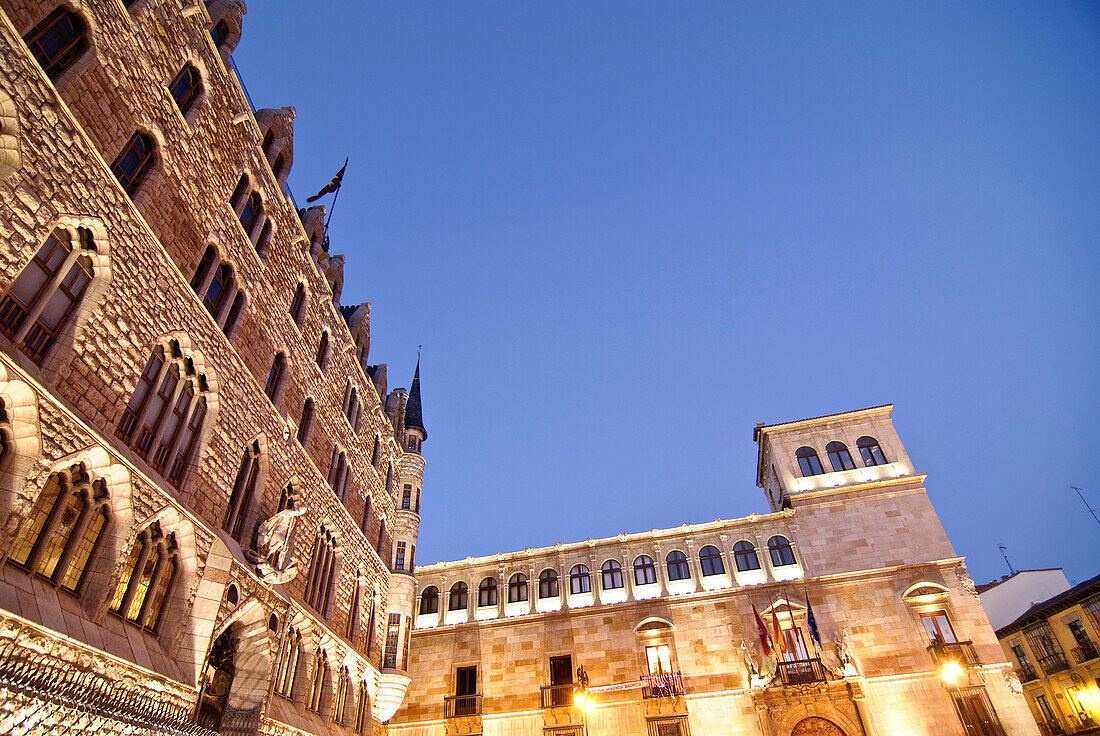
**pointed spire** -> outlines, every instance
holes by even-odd
[[[423,423],[419,373],[419,347],[418,349],[418,357],[413,380],[410,388],[405,410],[405,429],[412,428],[420,430],[426,439],[427,433]]]

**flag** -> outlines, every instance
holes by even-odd
[[[818,649],[820,649],[822,645],[819,631],[816,620],[811,607],[810,602],[807,595],[806,599],[807,615],[807,623],[811,633],[812,638],[816,641]]]
[[[760,640],[763,652],[766,656],[770,656],[772,652],[769,642],[767,629],[754,604],[752,605],[758,636]]]
[[[317,194],[307,199],[307,202],[313,202],[328,193],[336,191],[341,186],[342,180],[347,164],[347,158],[344,165],[337,173],[330,182],[323,187]]]
[[[775,607],[773,605],[772,612],[773,626],[775,634],[776,649],[785,654],[787,653],[787,646],[782,634]]]

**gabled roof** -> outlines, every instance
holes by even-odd
[[[1033,605],[1011,623],[996,631],[997,638],[1002,638],[1019,630],[1045,619],[1058,611],[1070,607],[1095,594],[1100,594],[1100,574],[1046,600]]]

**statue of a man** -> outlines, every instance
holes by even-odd
[[[289,582],[297,575],[297,566],[292,563],[284,566],[284,552],[289,551],[288,547],[296,518],[305,513],[305,508],[287,508],[275,514],[262,523],[258,530],[256,550],[248,554],[249,559],[254,563],[265,581],[278,584]]]

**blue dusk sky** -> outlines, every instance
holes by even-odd
[[[756,481],[752,427],[893,402],[895,424],[953,542],[979,583],[1007,572],[997,544],[1004,543],[1016,568],[1061,567],[1077,582],[1100,572],[1100,529],[1069,484],[1100,509],[1100,4],[1071,2],[905,3],[590,2],[263,2],[251,2],[236,60],[256,106],[297,108],[292,188],[301,204],[351,158],[330,230],[333,252],[347,255],[343,303],[372,302],[371,361],[390,364],[390,386],[408,386],[421,343],[427,467],[417,561],[427,563],[764,512],[768,508]]]

